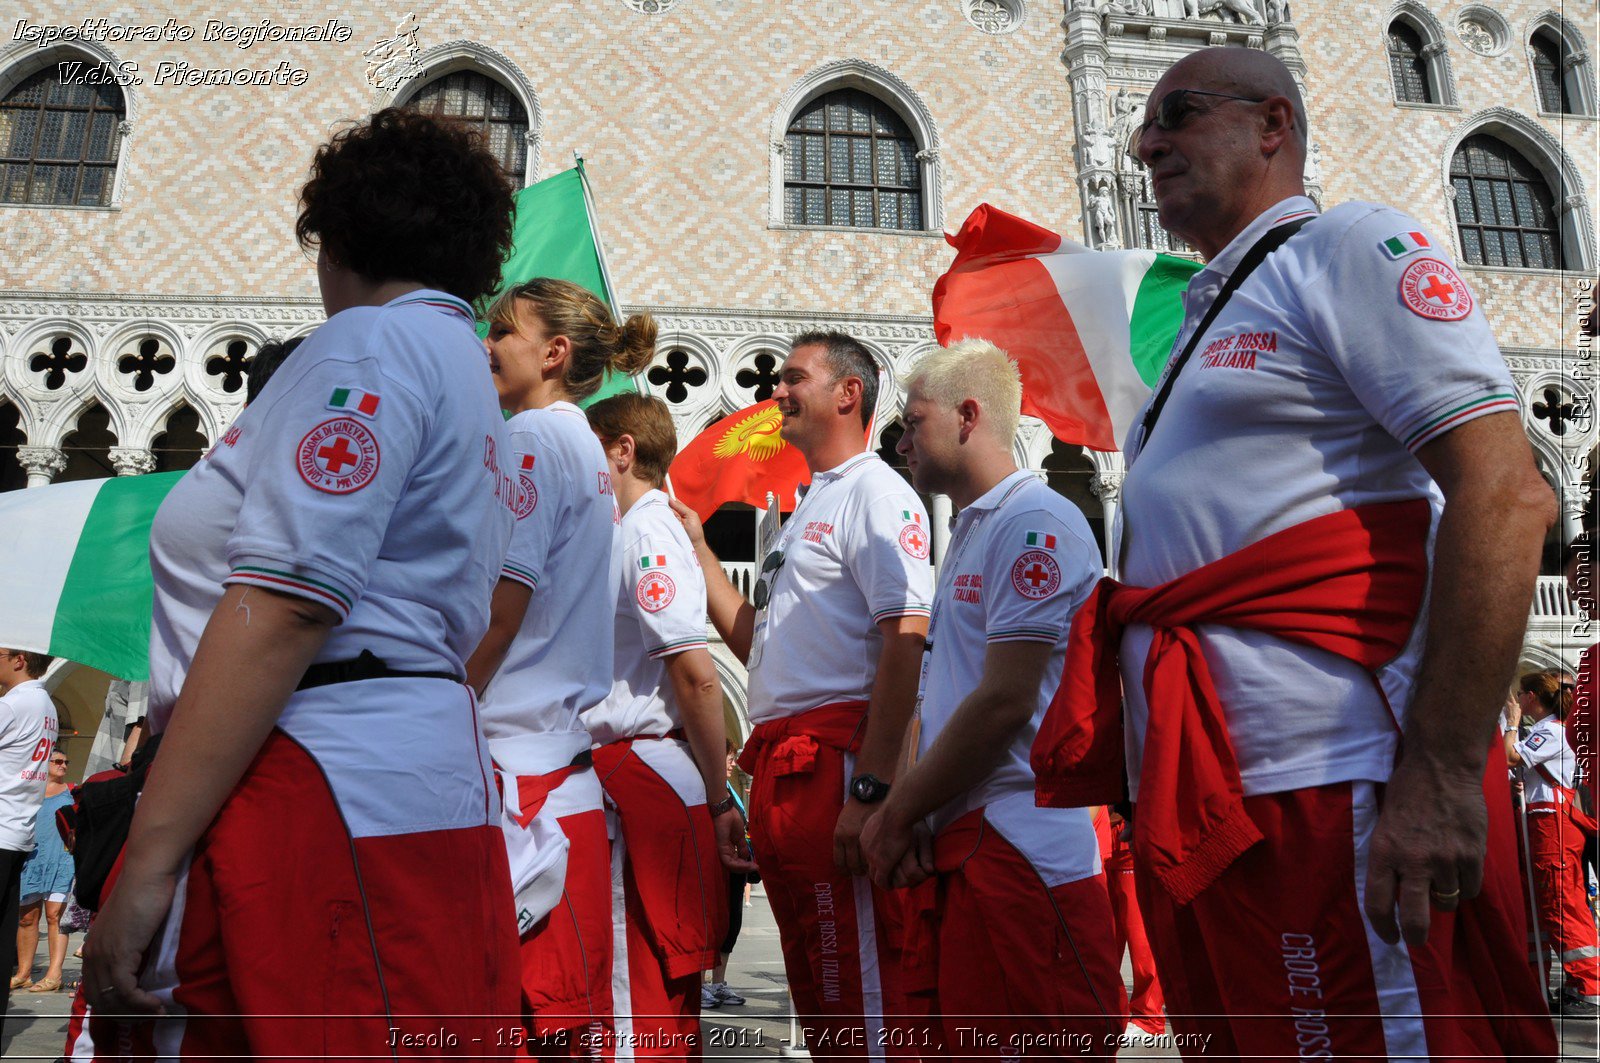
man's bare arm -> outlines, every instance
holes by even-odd
[[[892,781],[900,763],[902,747],[915,702],[928,623],[924,616],[906,616],[879,621],[883,642],[869,702],[865,734],[856,759],[856,772],[872,774],[885,781]],[[835,862],[855,874],[867,873],[859,843],[862,827],[877,808],[849,799],[841,812],[834,835]]]
[[[732,583],[721,566],[720,560],[705,542],[702,524],[692,509],[673,498],[669,504],[682,523],[693,545],[704,574],[707,592],[707,612],[712,624],[727,645],[743,664],[748,662],[754,625],[755,610]]]
[[[1042,642],[995,643],[987,648],[983,674],[977,687],[963,700],[925,756],[896,782],[893,790],[863,834],[862,842],[874,879],[883,886],[912,884],[893,880],[892,876],[913,844],[913,829],[923,818],[982,783],[1000,763],[1011,743],[1033,715],[1053,646]]]
[[[1369,854],[1365,910],[1376,932],[1386,941],[1422,945],[1428,934],[1430,902],[1448,911],[1481,887],[1487,825],[1481,785],[1498,712],[1518,658],[1538,572],[1542,541],[1557,516],[1552,492],[1537,471],[1517,415],[1502,412],[1474,420],[1428,444],[1416,455],[1446,496],[1437,532],[1426,642],[1404,736],[1403,755],[1390,779]]]

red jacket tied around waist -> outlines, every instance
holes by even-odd
[[[1075,616],[1069,636],[1064,675],[1031,751],[1040,806],[1069,807],[1112,803],[1124,799],[1124,744],[1119,652],[1126,625],[1148,624],[1154,633],[1143,677],[1148,713],[1133,843],[1135,854],[1180,905],[1189,902],[1262,836],[1245,812],[1240,774],[1215,688],[1194,627],[1206,624],[1252,629],[1339,655],[1374,672],[1403,649],[1418,616],[1427,581],[1426,543],[1432,513],[1426,499],[1344,509],[1285,529],[1168,583],[1143,589],[1104,579]]]

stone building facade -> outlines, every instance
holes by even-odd
[[[837,326],[861,335],[895,383],[933,342],[928,293],[952,254],[941,236],[986,201],[1093,246],[1165,246],[1143,178],[1124,151],[1159,73],[1191,49],[1233,45],[1273,51],[1301,78],[1311,118],[1310,188],[1324,205],[1363,198],[1401,205],[1450,246],[1494,325],[1523,398],[1524,416],[1545,473],[1563,494],[1564,536],[1578,527],[1595,438],[1591,350],[1578,322],[1594,300],[1597,149],[1593,1],[1448,0],[874,0],[846,5],[815,0],[547,0],[524,6],[445,0],[418,14],[357,0],[329,20],[290,3],[247,21],[158,0],[124,23],[54,0],[38,0],[0,36],[0,490],[65,478],[184,468],[239,412],[241,369],[262,341],[307,333],[321,320],[312,264],[292,240],[296,193],[313,150],[340,121],[424,95],[482,109],[508,162],[528,184],[585,158],[620,299],[659,317],[661,346],[647,386],[671,402],[683,441],[714,418],[764,396],[790,335],[804,327]],[[1018,454],[1101,519],[1115,505],[1121,458],[1061,446],[1037,423],[1026,426]],[[1463,223],[1459,196],[1498,195],[1498,186],[1539,215],[1512,219],[1517,238],[1548,244],[1536,265],[1470,264],[1463,240],[1486,240],[1482,217]],[[1564,592],[1545,585],[1530,637],[1530,664],[1573,659]],[[1474,189],[1470,167],[1493,155],[1511,168]],[[115,82],[73,92],[44,84],[62,77]],[[892,439],[899,398],[893,388],[883,422]]]

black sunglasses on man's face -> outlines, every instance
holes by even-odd
[[[1165,94],[1157,103],[1154,113],[1141,124],[1130,141],[1129,155],[1138,162],[1138,146],[1143,136],[1152,125],[1166,131],[1176,131],[1192,116],[1210,109],[1198,105],[1190,97],[1201,96],[1217,97],[1226,100],[1256,103],[1264,103],[1266,98],[1254,98],[1206,90],[1186,89],[1174,89]]]

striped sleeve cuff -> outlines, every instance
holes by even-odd
[[[262,566],[241,564],[236,566],[223,581],[225,585],[245,585],[254,586],[318,602],[334,610],[342,623],[349,615],[354,603],[351,595],[330,583],[296,573]]]
[[[648,651],[648,658],[657,659],[678,654],[693,649],[709,647],[708,639],[702,635],[670,641]]]
[[[504,563],[501,572],[501,577],[523,584],[531,590],[537,589],[538,581],[537,575],[525,569],[508,563]]]
[[[987,635],[987,643],[1018,642],[1033,642],[1054,643],[1060,638],[1061,630],[1039,627],[1014,627],[990,632]]]
[[[931,611],[929,607],[916,605],[902,605],[877,611],[872,616],[872,623],[877,624],[885,620],[906,617],[920,617],[927,618],[931,617]]]
[[[1446,404],[1444,408],[1434,411],[1401,441],[1407,450],[1414,453],[1427,444],[1466,422],[1491,413],[1504,412],[1516,413],[1519,408],[1514,391],[1498,389],[1488,394],[1481,393]]]

